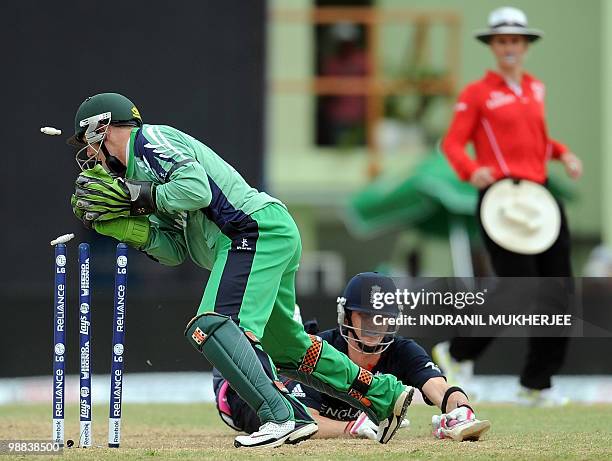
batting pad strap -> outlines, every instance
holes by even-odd
[[[369,371],[365,369],[360,367],[359,372],[357,376],[352,383],[348,393],[349,396],[357,400],[362,401],[367,393],[372,383],[373,379],[373,374]]]
[[[315,369],[321,355],[322,347],[322,342],[321,338],[315,335],[309,335],[311,342],[311,346],[307,350],[298,368],[298,371],[308,374],[312,374]]]
[[[459,392],[463,394],[469,401],[469,398],[465,392],[460,387],[456,386],[452,386],[447,389],[445,393],[440,407],[441,411],[443,414],[447,413],[447,406],[448,400],[451,394],[455,392]]]

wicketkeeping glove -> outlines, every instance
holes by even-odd
[[[112,176],[100,165],[96,165],[95,167],[84,171],[77,177],[76,186],[73,202],[73,207],[76,216],[83,221],[101,221],[114,219],[119,217],[140,216],[147,215],[155,212],[155,185],[151,182],[131,180]]]
[[[93,228],[100,234],[112,237],[122,242],[124,242],[138,249],[144,246],[148,241],[150,230],[150,224],[147,216],[141,217],[130,217],[118,218],[110,220],[98,221],[93,221]]]
[[[89,228],[91,228],[91,221],[88,221],[85,217],[85,210],[77,206],[77,199],[74,193],[71,197],[71,205],[74,213],[77,218],[82,221],[85,226]]]

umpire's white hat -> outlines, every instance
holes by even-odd
[[[488,44],[492,36],[500,34],[522,35],[526,37],[530,42],[534,42],[543,36],[543,32],[537,29],[528,28],[528,24],[526,15],[522,10],[512,7],[501,7],[491,12],[488,19],[488,29],[479,30],[474,33],[475,37],[482,42]]]
[[[533,255],[544,252],[554,244],[559,235],[561,223],[561,216],[559,207],[552,195],[544,186],[530,181],[524,180],[502,179],[489,188],[483,198],[480,209],[480,218],[485,231],[492,240],[503,248],[516,253]]]

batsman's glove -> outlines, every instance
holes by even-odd
[[[76,189],[71,201],[75,215],[84,222],[111,220],[119,217],[140,216],[151,214],[155,212],[155,187],[152,182],[131,180],[112,176],[100,165],[96,165],[95,167],[84,171],[77,178],[75,183]]]
[[[432,427],[434,437],[440,439],[452,439],[458,441],[462,441],[466,440],[477,441],[490,428],[491,424],[488,420],[478,420],[472,408],[468,405],[464,404],[447,413],[440,415],[434,415],[432,418]]]
[[[365,438],[377,441],[378,425],[371,421],[364,412],[361,412],[356,420],[349,422],[346,426],[344,432],[356,438]],[[409,420],[405,419],[401,422],[400,428],[404,428],[409,426]]]

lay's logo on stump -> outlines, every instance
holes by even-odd
[[[207,337],[208,336],[204,333],[202,331],[198,326],[194,331],[192,335],[192,339],[199,345],[203,344]]]

